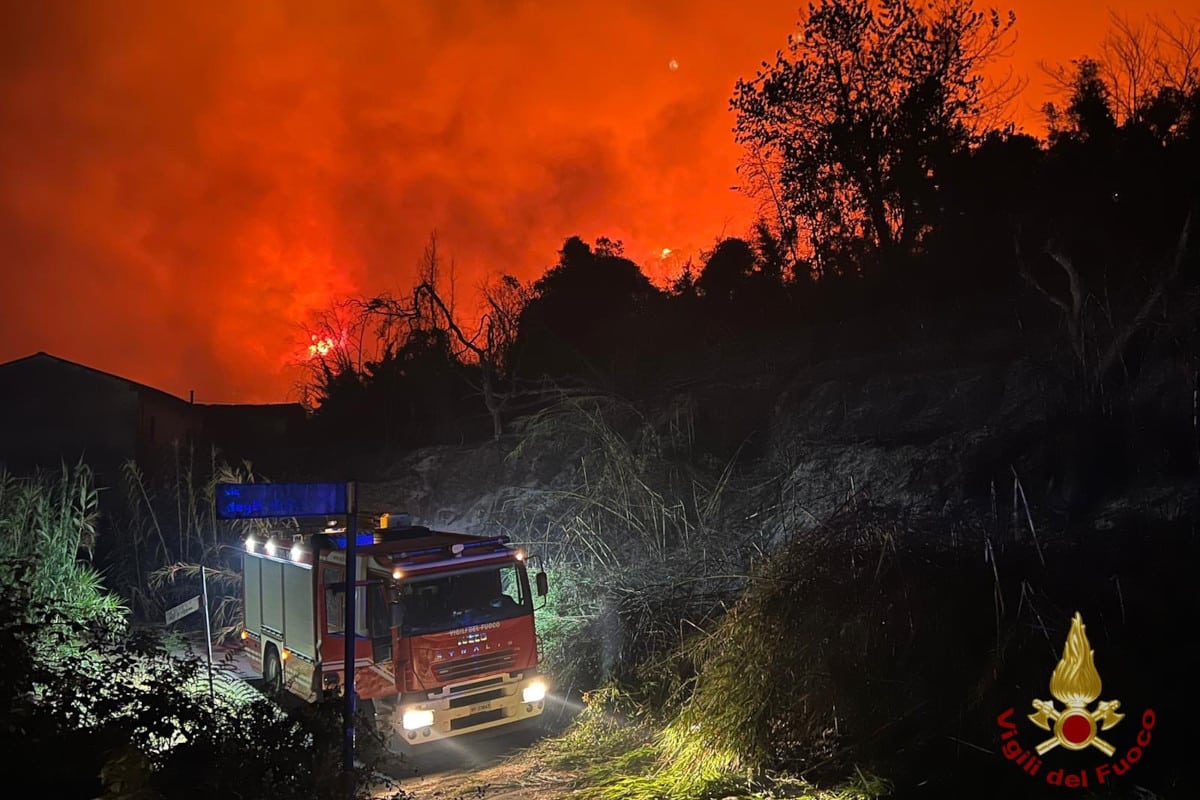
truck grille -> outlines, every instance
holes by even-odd
[[[466,695],[451,699],[448,704],[450,709],[468,706],[491,701],[505,696],[505,692],[504,688],[499,688],[471,695]]]
[[[438,680],[444,682],[451,682],[510,668],[514,661],[514,651],[510,649],[474,657],[434,664],[434,673]]]
[[[473,727],[504,718],[504,709],[494,709],[451,720],[450,725],[451,730],[460,730]]]

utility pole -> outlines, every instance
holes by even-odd
[[[243,519],[284,518],[346,516],[345,577],[343,592],[345,600],[344,629],[344,774],[347,784],[347,797],[353,798],[355,793],[354,756],[354,726],[356,706],[355,679],[357,578],[356,573],[358,522],[357,485],[355,481],[331,483],[239,484],[219,482],[216,486],[216,517],[223,520]],[[194,608],[191,601],[167,612],[167,624],[193,610],[198,610],[200,598],[196,597]],[[247,540],[248,549],[253,546],[253,538]]]
[[[357,594],[356,589],[356,573],[358,522],[358,513],[356,481],[349,481],[346,485],[348,520],[346,532],[345,609],[344,701],[343,714],[344,739],[343,744],[343,767],[347,790],[347,797],[353,800],[355,790],[354,767],[354,749],[356,704],[355,685],[356,613]]]

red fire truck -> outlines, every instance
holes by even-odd
[[[434,531],[383,516],[377,529],[360,533],[356,542],[355,687],[360,709],[373,714],[381,731],[398,733],[406,743],[421,744],[530,719],[542,713],[548,684],[538,673],[538,647],[534,624],[534,603],[523,551],[509,546],[507,537],[486,537]],[[343,691],[345,654],[345,531],[328,530],[322,533],[246,539],[243,575],[244,646],[270,692],[288,691],[309,702]],[[533,589],[541,599],[547,595],[546,574],[537,572]]]

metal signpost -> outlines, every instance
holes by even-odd
[[[213,657],[210,612],[208,599],[206,567],[201,566],[202,592],[202,602],[205,620],[206,632],[208,675],[211,701],[215,707],[215,690],[213,676]]]
[[[357,598],[356,593],[357,525],[357,499],[355,482],[349,482],[346,487],[348,518],[346,534],[345,605],[345,651],[343,724],[344,728],[343,757],[344,771],[346,775],[348,796],[353,797],[354,792],[353,771],[356,705],[355,679],[356,612]]]
[[[170,609],[166,612],[165,619],[165,624],[170,625],[195,611],[199,610],[201,598],[198,595]]]
[[[219,519],[254,519],[261,518],[346,516],[345,625],[343,730],[343,767],[349,798],[354,795],[354,750],[356,699],[354,673],[355,667],[356,619],[356,571],[358,520],[356,484],[352,481],[347,483],[233,484],[218,483],[216,487],[217,515]]]
[[[202,596],[195,596],[168,610],[165,615],[165,624],[170,625],[198,610],[203,606],[205,619],[207,650],[207,664],[208,680],[210,691],[210,699],[215,705],[215,691],[213,675],[213,664],[211,626],[208,607],[205,568],[201,567],[202,585]]]

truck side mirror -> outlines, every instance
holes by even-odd
[[[545,597],[548,593],[548,581],[546,573],[544,571],[540,571],[536,574],[535,578],[537,593],[540,597]]]

